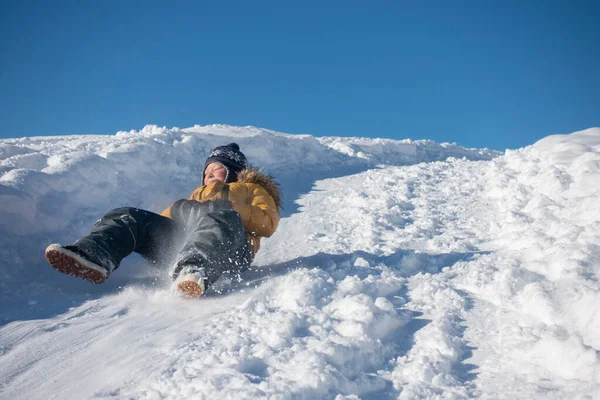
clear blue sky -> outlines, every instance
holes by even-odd
[[[511,1],[507,0],[439,1],[138,1],[132,0],[0,1],[0,137],[86,133],[114,133],[119,130],[140,129],[147,124],[184,127],[216,123],[259,126],[290,133],[423,139],[454,142],[468,147],[515,148],[530,144],[547,134],[571,132],[600,124],[600,1]]]

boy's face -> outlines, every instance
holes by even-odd
[[[204,185],[208,185],[216,181],[220,181],[225,182],[226,177],[227,173],[226,169],[219,163],[210,163],[205,170],[204,179]]]

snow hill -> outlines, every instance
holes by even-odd
[[[197,399],[201,398],[350,399],[468,399],[600,399],[600,128],[549,137],[523,149],[501,153],[424,141],[326,137],[286,134],[258,128],[214,125],[167,129],[154,126],[110,136],[92,135],[7,139],[0,142],[0,399]],[[163,269],[147,265],[140,257],[132,256],[101,286],[58,274],[43,260],[43,250],[50,242],[70,243],[88,232],[95,220],[113,207],[132,206],[158,211],[197,188],[205,158],[212,147],[236,141],[250,161],[277,176],[285,196],[285,211],[276,235],[265,241],[252,269],[241,278],[224,276],[201,301],[190,301],[171,296]]]

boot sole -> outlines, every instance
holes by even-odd
[[[182,281],[177,284],[177,290],[185,296],[192,298],[198,298],[202,296],[204,292],[202,288],[197,282],[191,281]]]
[[[45,250],[45,256],[49,264],[58,271],[64,274],[80,278],[96,284],[101,284],[107,279],[108,273],[103,268],[60,246],[61,245],[52,244]]]

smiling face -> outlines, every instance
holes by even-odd
[[[204,185],[208,185],[216,181],[220,181],[225,182],[227,175],[227,171],[224,166],[218,163],[210,163],[206,168],[204,174]]]

